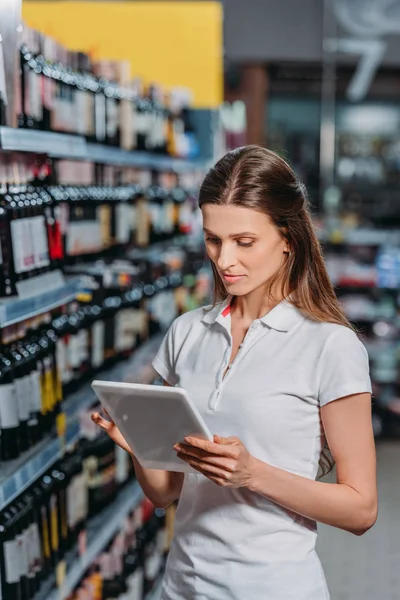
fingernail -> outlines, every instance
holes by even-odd
[[[180,448],[179,444],[176,444],[172,447],[176,450],[179,450]]]
[[[189,437],[185,437],[184,440],[186,443],[190,443],[190,441],[191,441]]]

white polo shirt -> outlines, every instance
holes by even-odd
[[[344,326],[311,321],[285,300],[264,316],[253,321],[234,361],[223,380],[222,376],[232,353],[230,297],[223,303],[193,310],[178,317],[170,327],[153,362],[155,370],[169,383],[186,389],[213,434],[239,437],[252,455],[272,465],[315,480],[323,440],[319,407],[338,398],[355,393],[371,392],[367,351],[355,333]],[[198,472],[185,477],[176,517],[175,532],[163,586],[162,600],[325,600],[329,598],[324,575],[315,548],[317,533],[316,522],[297,515],[246,489],[221,488]]]

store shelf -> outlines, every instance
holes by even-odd
[[[150,168],[156,170],[170,170],[178,172],[182,172],[196,168],[202,169],[206,167],[206,161],[200,160],[187,160],[149,153],[136,151],[126,151],[119,148],[105,146],[100,144],[89,144],[87,146],[87,160],[98,163],[105,164],[112,164],[120,166],[129,166],[141,168]]]
[[[317,231],[318,238],[323,242],[338,246],[343,244],[354,245],[367,245],[378,246],[387,244],[392,245],[400,245],[400,230],[389,230],[366,228],[354,228],[356,229],[342,230],[335,230],[329,231],[324,229]]]
[[[41,292],[21,298],[13,298],[0,301],[0,329],[33,317],[73,301],[76,297],[79,288],[80,278],[76,277],[56,287],[47,287],[39,275],[36,289],[41,289]]]
[[[196,169],[207,169],[210,162],[200,159],[182,159],[149,153],[125,150],[100,144],[87,143],[85,139],[81,136],[41,131],[0,127],[0,149],[7,151],[16,151],[46,154],[54,158],[66,158],[76,160],[82,160],[104,164],[109,164],[121,166],[128,166],[158,170],[169,170],[180,172]]]
[[[49,154],[59,157],[80,158],[86,154],[86,140],[81,136],[50,132],[12,128],[8,127],[0,127],[0,146],[2,150],[26,152],[41,154]]]
[[[58,460],[62,457],[64,449],[64,443],[62,439],[48,437],[39,444],[23,454],[16,460],[4,463],[0,466],[0,511],[17,497]],[[162,338],[161,334],[153,337],[136,351],[130,360],[116,365],[112,368],[97,374],[96,378],[101,380],[116,381],[128,380],[138,382],[150,382],[152,371],[151,362],[160,344]],[[79,437],[79,421],[78,416],[80,411],[88,408],[97,400],[89,382],[77,392],[71,395],[64,403],[64,408],[67,418],[67,426],[65,440],[67,446],[76,442]]]
[[[143,498],[143,493],[138,483],[135,481],[122,490],[115,501],[98,515],[90,520],[87,530],[87,545],[85,553],[81,556],[77,556],[75,550],[75,555],[72,559],[67,556],[67,571],[65,580],[58,589],[53,590],[49,593],[45,590],[41,591],[37,596],[37,600],[65,600],[82,578],[86,571],[116,533],[123,527],[125,519],[131,510],[134,509]]]

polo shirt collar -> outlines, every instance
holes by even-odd
[[[292,304],[286,298],[271,310],[259,319],[263,324],[275,330],[283,332],[289,331],[298,323],[304,319],[304,315]],[[233,296],[229,295],[223,302],[218,304],[210,309],[207,307],[202,307],[205,312],[202,321],[210,324],[218,322],[224,326],[226,326],[230,320],[230,306]]]

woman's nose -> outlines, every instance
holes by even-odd
[[[235,264],[235,259],[233,249],[231,249],[226,246],[221,246],[217,262],[218,267],[222,270],[226,270]]]

